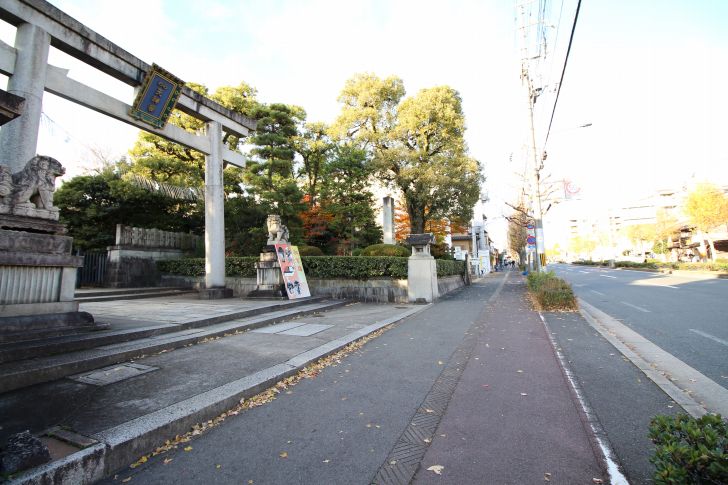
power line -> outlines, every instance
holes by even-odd
[[[545,149],[550,133],[562,85],[573,41],[576,26],[580,10],[581,0],[578,0],[577,6],[573,23],[569,41],[562,71],[552,112],[546,136],[543,147]]]

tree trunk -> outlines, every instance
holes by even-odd
[[[716,258],[715,257],[715,249],[713,240],[706,234],[706,240],[707,238],[710,254],[710,258],[709,258],[711,262],[714,262]]]
[[[425,226],[424,218],[424,214],[410,214],[410,228],[411,234],[420,234],[424,233],[424,224]]]
[[[410,220],[410,234],[420,234],[424,233],[425,219],[425,212],[424,208],[421,208],[410,202],[407,202],[407,209]]]

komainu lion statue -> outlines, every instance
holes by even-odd
[[[17,207],[26,207],[49,210],[56,210],[53,205],[53,193],[55,189],[55,179],[65,174],[65,169],[56,159],[46,156],[35,156],[28,162],[23,170],[12,174],[12,181],[13,187],[10,202]]]
[[[0,165],[0,205],[9,204],[13,189],[12,175],[9,169],[5,165]]]
[[[289,232],[286,226],[282,224],[281,217],[278,215],[268,215],[267,220],[268,239],[267,244],[272,245],[278,243],[288,243],[289,236]]]

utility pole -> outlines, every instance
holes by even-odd
[[[534,124],[534,112],[533,108],[540,91],[534,90],[528,66],[529,57],[528,50],[526,17],[524,3],[520,3],[518,7],[520,11],[522,40],[521,70],[521,79],[525,86],[528,99],[528,113],[530,132],[530,146],[533,156],[532,179],[532,192],[531,196],[535,207],[532,207],[533,218],[535,223],[536,235],[536,251],[534,261],[535,269],[538,273],[542,270],[541,259],[540,255],[545,253],[540,186],[540,176],[541,162],[538,156]]]

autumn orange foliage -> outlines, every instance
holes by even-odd
[[[428,220],[425,224],[425,232],[433,233],[437,242],[442,242],[448,234],[454,234],[467,233],[468,225],[460,222],[455,222],[444,219],[438,219],[434,220]],[[398,205],[395,208],[394,222],[395,226],[395,240],[402,243],[410,233],[410,218],[406,210]],[[450,229],[448,232],[448,226]]]

